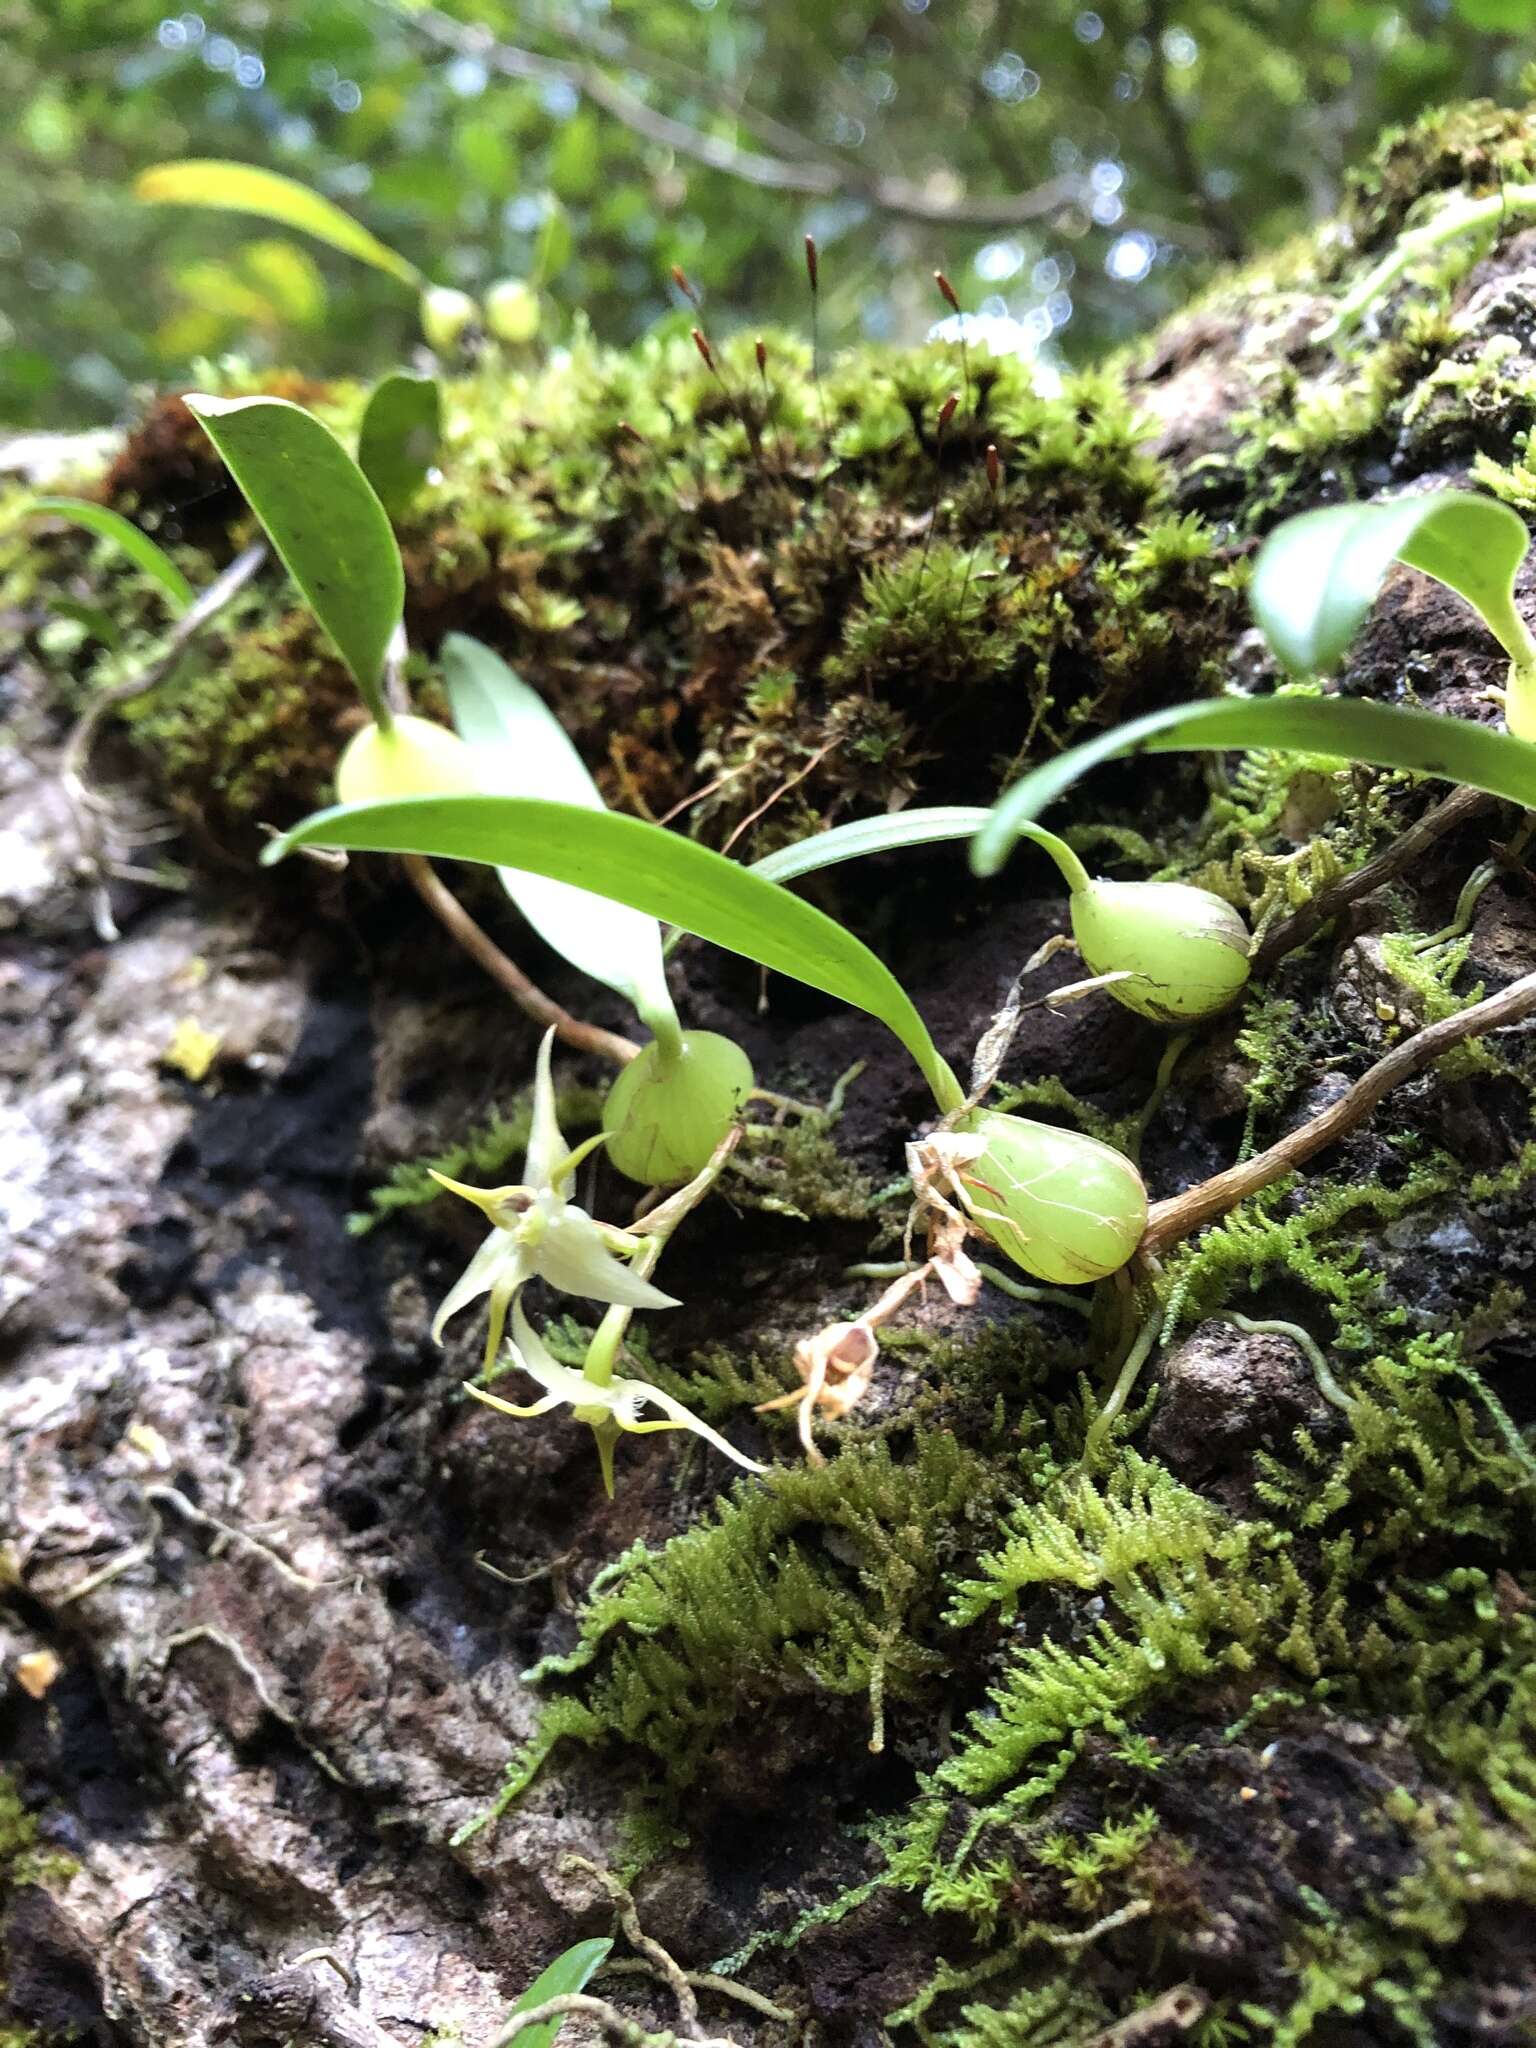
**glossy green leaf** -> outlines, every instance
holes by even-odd
[[[187,578],[153,539],[116,511],[95,502],[62,496],[42,496],[33,501],[32,510],[64,518],[112,543],[141,570],[159,584],[177,613],[187,610],[196,595]]]
[[[774,883],[782,883],[829,866],[870,854],[972,837],[986,822],[990,814],[986,809],[972,806],[922,807],[862,819],[821,832],[751,863],[751,871]]]
[[[452,633],[443,642],[441,661],[455,727],[474,752],[476,774],[485,793],[517,797],[537,796],[594,811],[607,807],[572,742],[542,699],[490,649],[468,636]],[[580,971],[627,997],[653,1028],[674,1037],[678,1027],[666,984],[658,922],[616,901],[516,867],[500,867],[499,875],[510,897],[545,942]]]
[[[292,577],[340,651],[374,717],[388,719],[380,688],[386,652],[403,613],[404,580],[400,554],[385,510],[361,470],[331,432],[305,410],[285,400],[263,397],[229,400],[192,393],[185,400],[210,437]]]
[[[1458,592],[1479,614],[1513,660],[1524,663],[1536,657],[1536,647],[1514,607],[1511,586],[1529,545],[1525,524],[1511,508],[1491,498],[1460,491],[1443,491],[1391,502],[1327,507],[1285,522],[1266,538],[1255,562],[1251,593],[1254,615],[1279,660],[1296,675],[1324,675],[1338,665],[1375,598],[1394,558],[1421,570]]]
[[[442,433],[441,391],[436,379],[395,372],[381,380],[369,397],[359,430],[358,464],[392,520],[400,520],[421,488],[436,457]]]
[[[417,268],[330,201],[298,181],[257,166],[227,160],[199,159],[163,163],[144,170],[134,182],[135,196],[148,203],[204,206],[256,215],[310,235],[389,274],[408,285],[419,288],[425,282]]]
[[[525,869],[611,897],[861,1008],[885,1023],[915,1058],[945,1112],[961,1104],[962,1092],[907,995],[879,959],[853,935],[812,906],[711,850],[646,821],[542,800],[487,796],[440,796],[393,803],[338,807],[315,814],[268,847],[262,858],[270,863],[300,845],[327,845],[359,850],[407,852]]]
[[[1287,694],[1264,698],[1224,698],[1154,711],[1066,752],[1024,776],[1001,796],[972,844],[972,867],[980,876],[995,874],[1002,865],[1025,826],[1092,767],[1110,759],[1142,753],[1259,748],[1329,755],[1374,766],[1406,769],[1479,788],[1528,807],[1536,806],[1536,747],[1503,731],[1444,716],[1352,699]]]
[[[541,1973],[522,1995],[507,2015],[508,2021],[536,2009],[552,1998],[581,1993],[607,1958],[613,1946],[611,1939],[600,1938],[581,1941],[565,1951]],[[552,2048],[561,2030],[562,2021],[557,2018],[520,2033],[517,2038],[519,2048]]]

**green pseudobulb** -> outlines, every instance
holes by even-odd
[[[1197,1019],[1224,1009],[1244,986],[1249,972],[1250,936],[1237,910],[1212,893],[1184,883],[1094,881],[1072,892],[1070,905],[1073,934],[1084,962],[1096,975],[1128,971],[1134,978],[1114,984],[1110,991],[1122,1004],[1163,1023]]]
[[[431,347],[441,356],[452,353],[469,330],[480,322],[480,308],[469,295],[453,287],[432,286],[422,293],[419,311],[423,334]]]
[[[339,803],[348,804],[439,794],[474,793],[477,787],[472,751],[453,732],[429,720],[406,715],[396,717],[387,729],[373,722],[362,728],[347,744],[336,767],[336,792]]]
[[[488,288],[485,298],[485,321],[490,332],[503,342],[516,346],[530,341],[537,335],[541,322],[541,309],[538,295],[526,281],[515,278],[503,278]]]
[[[980,1156],[957,1167],[959,1191],[972,1221],[1022,1269],[1048,1284],[1069,1285],[1095,1281],[1119,1270],[1135,1252],[1147,1223],[1146,1189],[1134,1164],[1115,1148],[1085,1135],[997,1111],[978,1111],[959,1124],[959,1134],[982,1140]]]
[[[602,1118],[610,1160],[627,1177],[647,1185],[672,1185],[690,1179],[707,1164],[755,1082],[747,1055],[729,1038],[707,1031],[683,1033],[679,1048],[669,1056],[659,1043],[649,1044],[622,1070],[609,1091]]]

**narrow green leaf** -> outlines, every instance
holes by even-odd
[[[818,833],[752,863],[750,871],[773,883],[783,883],[829,866],[870,854],[972,837],[986,822],[990,814],[986,809],[970,806],[920,808],[862,819]]]
[[[547,801],[493,796],[444,796],[335,808],[311,816],[263,852],[268,863],[303,845],[327,845],[359,850],[407,852],[521,868],[603,894],[862,1008],[886,1024],[916,1060],[945,1112],[961,1103],[963,1094],[909,998],[886,967],[853,935],[810,905],[703,846],[642,820]]]
[[[1166,708],[1138,718],[1060,755],[1028,773],[1003,794],[972,843],[972,868],[983,877],[999,871],[1023,827],[1090,769],[1108,759],[1141,753],[1259,748],[1325,754],[1374,766],[1406,769],[1475,787],[1529,807],[1536,806],[1536,746],[1493,728],[1430,713],[1344,698],[1283,695],[1265,698],[1226,698]]]
[[[611,1939],[599,1938],[579,1942],[558,1956],[525,1991],[507,2015],[508,2020],[532,2011],[552,1998],[580,1993],[607,1959],[613,1945]],[[518,2037],[519,2048],[552,2048],[561,2030],[562,2020],[555,2019],[523,2032]]]
[[[486,793],[517,797],[536,796],[598,812],[607,807],[572,742],[542,699],[491,650],[467,635],[451,634],[443,642],[441,661],[456,729],[475,752],[477,778]],[[678,1028],[666,983],[658,922],[612,900],[513,866],[498,869],[508,895],[546,943],[579,970],[628,998],[654,1029]]]
[[[172,560],[152,538],[116,511],[95,502],[60,496],[42,496],[34,500],[31,509],[66,519],[117,546],[140,570],[158,583],[178,613],[185,611],[195,599],[192,586]]]
[[[102,608],[66,598],[49,597],[49,607],[52,614],[77,624],[111,651],[119,651],[123,644],[123,636],[116,623]]]
[[[413,264],[382,242],[342,209],[298,181],[257,166],[227,160],[205,159],[162,163],[140,172],[133,187],[136,198],[149,203],[204,206],[256,215],[310,235],[397,278],[405,284],[419,289],[426,281]]]
[[[440,387],[434,378],[395,373],[383,378],[370,395],[359,430],[358,464],[392,520],[400,520],[424,482],[437,454],[442,428]]]
[[[263,397],[231,400],[191,393],[185,401],[204,427],[293,578],[342,655],[374,717],[388,722],[380,687],[386,652],[403,613],[404,579],[399,550],[383,506],[361,470],[331,432],[305,410],[285,400]]]
[[[1396,558],[1427,573],[1459,593],[1477,611],[1513,661],[1526,664],[1536,657],[1536,647],[1513,605],[1512,583],[1530,542],[1523,522],[1509,506],[1469,492],[1442,491],[1383,503],[1327,507],[1286,521],[1266,539],[1256,559],[1251,594],[1254,615],[1279,660],[1296,675],[1325,675],[1337,665],[1375,599],[1390,563]]]

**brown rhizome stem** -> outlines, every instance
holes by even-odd
[[[1536,977],[1536,972],[1520,978],[1502,991],[1419,1031],[1381,1058],[1333,1104],[1259,1154],[1205,1180],[1180,1194],[1152,1205],[1139,1253],[1152,1258],[1224,1216],[1228,1211],[1355,1130],[1392,1089],[1423,1071],[1442,1055],[1470,1039],[1512,1026],[1536,1014]]]
[[[467,954],[479,964],[523,1012],[544,1029],[553,1028],[561,1042],[623,1068],[642,1048],[630,1039],[572,1016],[531,981],[485,932],[436,874],[425,857],[418,855],[402,855],[402,867],[421,900]]]
[[[1258,940],[1250,965],[1255,976],[1267,972],[1281,957],[1307,942],[1324,926],[1357,901],[1408,870],[1436,841],[1494,807],[1499,800],[1480,790],[1463,786],[1426,812],[1375,859],[1323,888],[1307,903],[1275,925]]]

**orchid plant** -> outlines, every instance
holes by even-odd
[[[450,1318],[488,1294],[489,1310],[483,1369],[488,1374],[499,1360],[509,1313],[513,1330],[505,1362],[536,1381],[541,1398],[523,1407],[472,1384],[465,1391],[497,1411],[519,1419],[537,1418],[564,1404],[593,1430],[606,1488],[613,1492],[613,1451],[620,1435],[680,1429],[693,1432],[747,1471],[763,1470],[671,1395],[645,1381],[615,1376],[615,1362],[627,1318],[636,1309],[666,1309],[680,1304],[650,1282],[648,1274],[671,1232],[713,1183],[717,1169],[708,1169],[631,1231],[600,1223],[568,1198],[569,1181],[581,1163],[604,1140],[601,1133],[575,1149],[568,1146],[559,1128],[551,1067],[552,1031],[541,1042],[536,1069],[531,1129],[521,1184],[481,1190],[435,1175],[445,1187],[484,1211],[493,1228],[436,1312],[431,1331],[439,1343]],[[557,1362],[522,1310],[521,1292],[535,1277],[565,1294],[606,1304],[610,1311],[592,1337],[580,1370]],[[661,1411],[660,1421],[639,1419],[647,1405]]]

